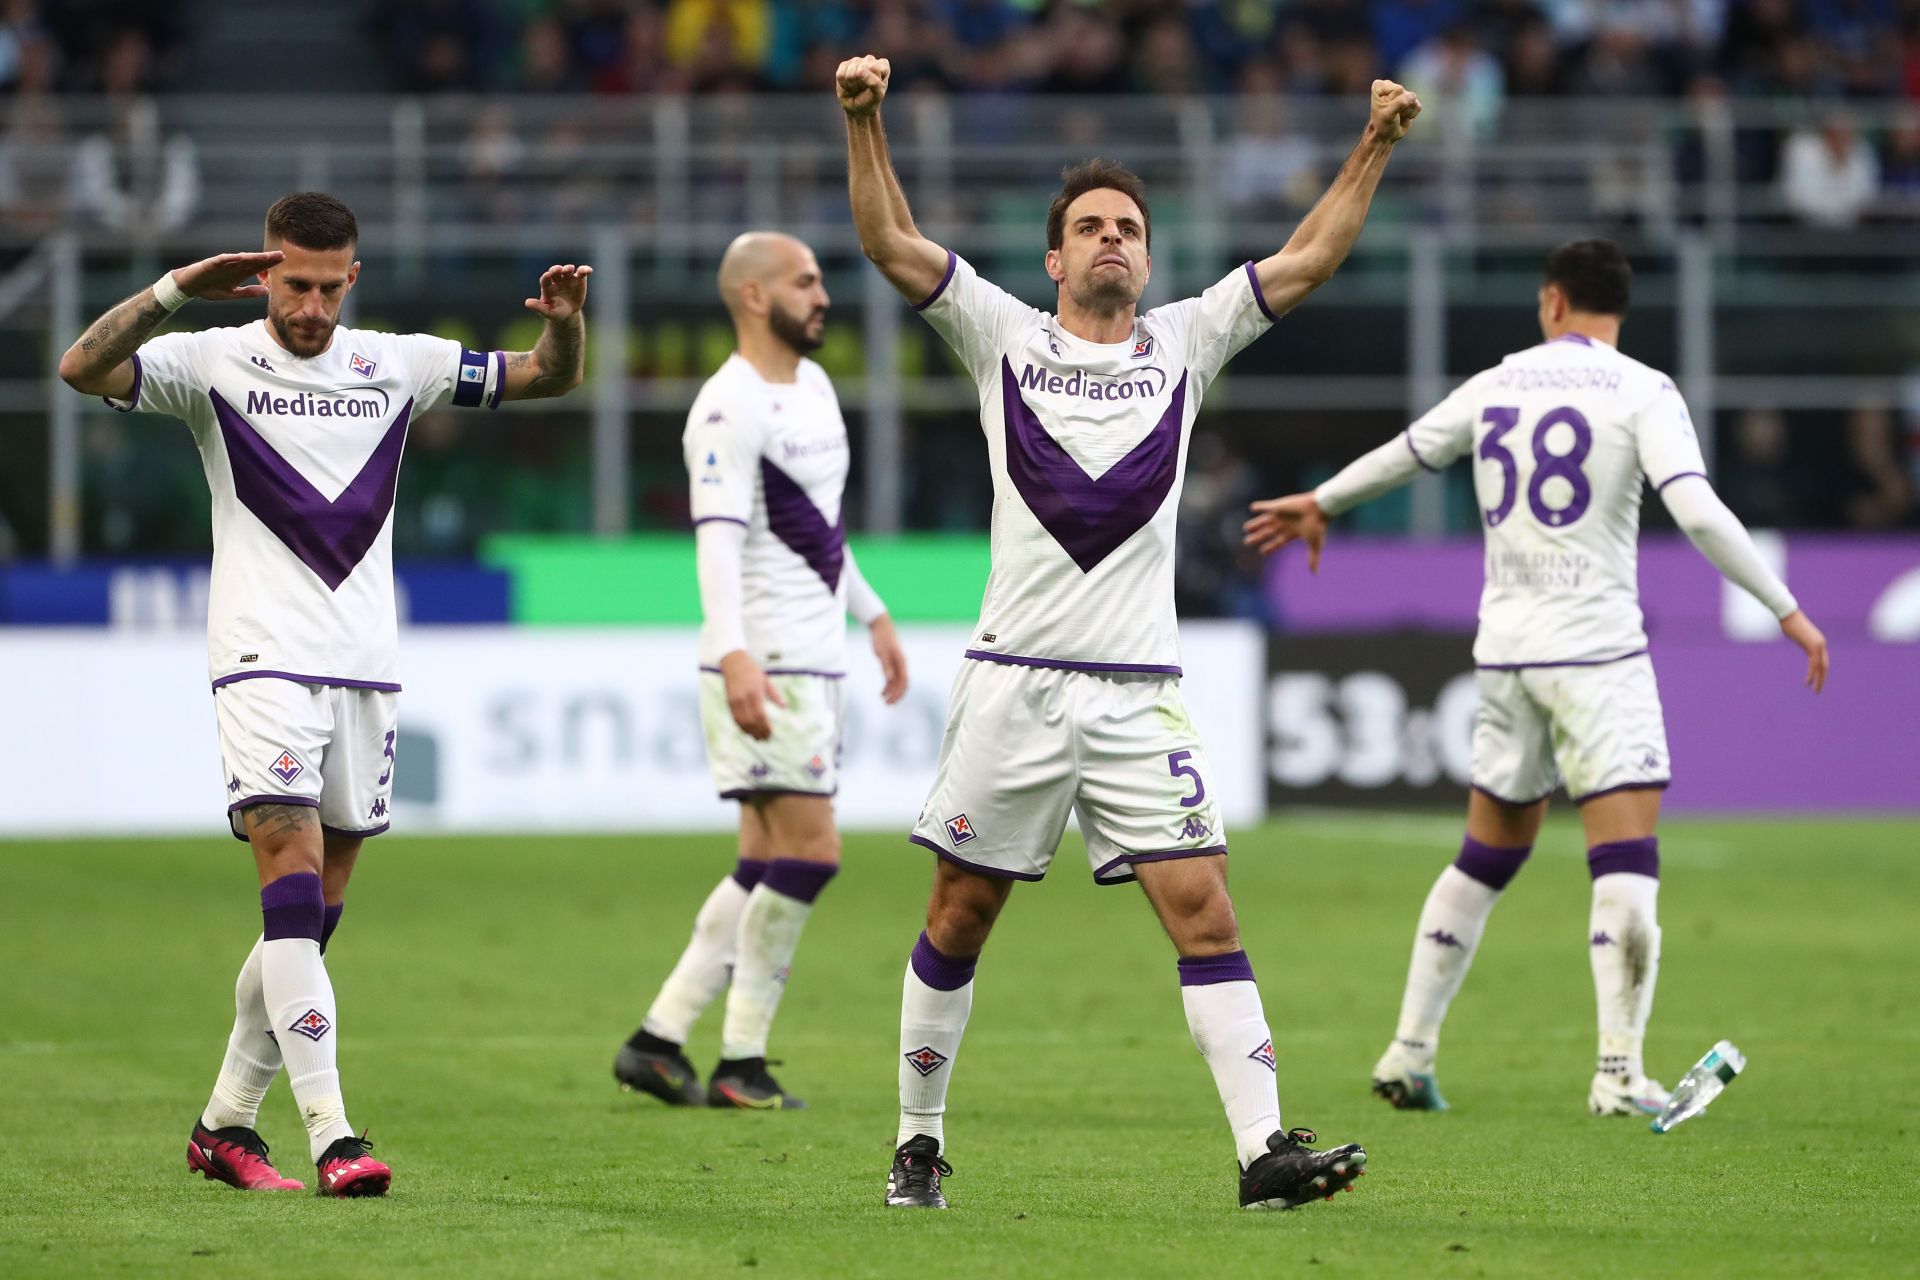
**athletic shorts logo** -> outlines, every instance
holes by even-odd
[[[1202,839],[1208,837],[1211,833],[1209,826],[1197,817],[1188,817],[1185,822],[1180,835],[1181,839]]]
[[[939,1053],[926,1044],[919,1048],[903,1055],[906,1062],[924,1078],[948,1062],[948,1057]]]
[[[356,353],[350,356],[350,367],[352,372],[370,380],[374,377],[377,367],[375,363]]]
[[[331,1022],[316,1009],[311,1008],[287,1028],[317,1042],[331,1029]]]
[[[755,763],[749,767],[749,775],[756,780],[762,780],[770,776],[771,771],[770,766],[763,763]]]
[[[288,752],[284,750],[269,766],[269,770],[285,784],[291,784],[304,770],[304,766]]]
[[[945,825],[952,844],[958,846],[974,839],[976,835],[965,813],[946,820]]]
[[[1251,1060],[1258,1062],[1277,1074],[1276,1056],[1270,1038],[1248,1055]]]
[[[817,779],[822,777],[826,770],[826,766],[821,756],[816,754],[810,760],[807,767],[811,775]]]
[[[376,798],[369,810],[368,819],[375,819],[385,818],[388,814],[388,804],[385,798]]]

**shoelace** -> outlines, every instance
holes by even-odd
[[[933,1171],[937,1170],[941,1177],[951,1177],[953,1173],[951,1166],[942,1158],[936,1155],[930,1157],[916,1154],[901,1157],[907,1169],[901,1181],[904,1189],[924,1190],[930,1188]]]
[[[321,1159],[325,1160],[353,1160],[370,1153],[373,1145],[364,1134],[357,1137],[351,1136],[339,1140],[330,1146]],[[354,1148],[351,1152],[345,1149],[349,1147]]]
[[[1312,1130],[1304,1128],[1295,1128],[1288,1131],[1286,1136],[1288,1141],[1294,1145],[1303,1147],[1318,1141],[1317,1134]]]
[[[233,1146],[262,1159],[267,1158],[269,1148],[256,1131],[235,1128],[226,1130],[214,1131],[212,1136],[218,1141]]]

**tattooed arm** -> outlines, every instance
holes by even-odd
[[[583,376],[585,333],[583,310],[591,266],[567,264],[550,267],[540,278],[540,297],[526,300],[527,308],[543,316],[547,323],[533,351],[507,353],[503,399],[547,398],[562,395],[579,385]]]
[[[65,383],[83,393],[125,399],[133,393],[136,377],[130,357],[167,319],[175,307],[164,304],[151,286],[116,305],[93,323],[62,357],[57,370]],[[264,285],[245,283],[283,259],[279,251],[219,255],[168,273],[173,287],[186,297],[222,300],[263,298],[267,291]]]

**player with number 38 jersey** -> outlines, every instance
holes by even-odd
[[[1725,576],[1765,603],[1808,657],[1807,683],[1818,692],[1827,672],[1826,642],[1714,493],[1684,401],[1669,378],[1617,350],[1631,282],[1627,262],[1611,242],[1593,239],[1563,245],[1549,256],[1537,313],[1544,341],[1473,377],[1399,437],[1357,460],[1314,492],[1255,503],[1246,538],[1264,552],[1303,539],[1316,569],[1327,519],[1427,472],[1470,458],[1486,542],[1485,577],[1475,654],[1478,694],[1466,836],[1457,859],[1440,874],[1420,918],[1396,1037],[1373,1071],[1373,1091],[1402,1109],[1445,1110],[1433,1072],[1440,1024],[1462,982],[1494,903],[1530,853],[1553,789],[1564,784],[1585,826],[1593,885],[1589,946],[1599,1021],[1598,1059],[1587,1103],[1596,1116],[1658,1112],[1667,1094],[1643,1072],[1642,1048],[1659,962],[1657,816],[1670,775],[1665,728],[1637,594],[1637,538],[1643,485],[1653,487],[1685,533]]]

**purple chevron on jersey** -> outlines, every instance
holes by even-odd
[[[844,561],[845,533],[844,510],[830,525],[801,485],[763,456],[760,463],[769,529],[817,573],[831,592],[838,589]]]
[[[1044,427],[1023,397],[1009,362],[1002,360],[1007,465],[1011,480],[1033,514],[1085,573],[1090,571],[1153,518],[1172,489],[1178,465],[1187,374],[1182,375],[1160,420],[1134,448],[1097,479],[1089,476]]]
[[[208,391],[227,448],[236,495],[240,501],[331,589],[336,591],[360,563],[386,523],[395,500],[398,472],[413,401],[405,403],[353,481],[331,502],[263,439],[256,429],[216,391]]]

